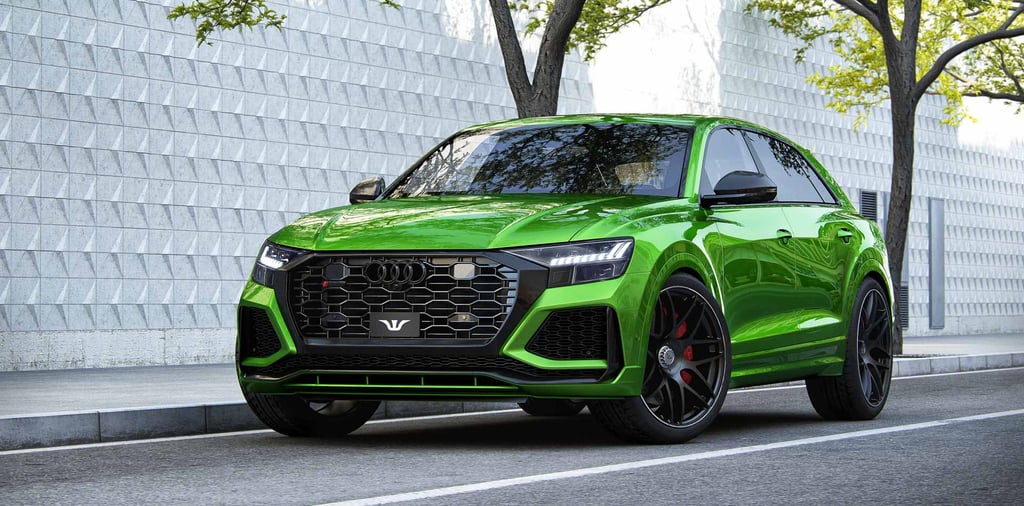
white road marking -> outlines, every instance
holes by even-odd
[[[121,446],[218,438],[233,437],[260,434],[274,433],[269,429],[215,433],[180,436],[94,443],[0,451],[0,456],[23,454]],[[500,414],[508,414],[520,412],[518,408],[512,409],[410,417],[368,421],[367,425],[385,424],[466,417],[473,417]],[[900,377],[893,378],[894,381],[900,380],[996,372],[1003,372],[1024,369],[1024,366],[1007,368],[957,372]],[[795,389],[803,389],[804,385],[790,385],[792,386],[756,387],[728,391],[729,397],[740,393]]]
[[[460,494],[487,491],[500,488],[634,470],[656,466],[668,465],[807,445],[931,428],[953,424],[1004,417],[1024,415],[1024,409],[1005,411],[874,429],[865,430],[758,445],[733,448],[698,453],[585,468],[454,486],[431,489],[324,504],[319,506],[352,506],[377,505],[435,498]]]
[[[0,451],[0,456],[34,453],[41,453],[70,450],[124,446],[139,444],[182,441],[206,439],[231,436],[241,436],[274,432],[269,429],[262,429],[260,430],[254,430],[223,433],[217,433],[181,436],[167,437],[136,440],[114,441],[49,447],[21,449]]]

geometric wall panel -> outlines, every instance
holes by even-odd
[[[406,2],[399,15],[388,15],[373,2],[271,2],[289,17],[284,30],[233,32],[213,36],[214,46],[195,47],[191,20],[167,21],[172,2],[140,0],[68,0],[53,2],[18,2],[0,7],[0,243],[0,370],[225,361],[231,359],[235,304],[263,238],[304,213],[344,203],[351,184],[374,174],[391,179],[432,145],[461,127],[516,115],[486,8],[458,22],[478,27],[469,37],[453,33],[449,12],[462,6],[443,1]],[[590,84],[578,55],[568,57],[563,112],[591,110]]]

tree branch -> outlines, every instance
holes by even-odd
[[[1001,29],[981,34],[959,43],[949,48],[939,56],[928,71],[918,82],[914,88],[913,94],[914,98],[920,98],[953,59],[967,51],[983,44],[997,40],[1008,39],[1024,35],[1024,27],[1010,30]],[[1012,17],[1016,17],[1024,8],[1024,4],[1021,4]]]
[[[917,48],[920,29],[922,10],[922,0],[904,0],[904,17],[900,40],[905,47],[910,47]]]
[[[507,0],[489,0],[500,47],[505,65],[506,75],[508,82],[521,116],[523,115],[520,104],[525,104],[527,99],[533,92],[533,87],[528,76],[522,50],[511,14],[510,8]]]
[[[614,33],[623,27],[637,21],[644,13],[654,8],[667,3],[672,0],[654,0],[652,3],[640,8],[632,15],[618,20],[608,27],[608,33]]]
[[[1000,53],[1001,64],[1000,67],[1013,84],[1016,91],[1015,93],[1005,92],[998,92],[982,89],[962,76],[948,69],[944,69],[943,73],[963,84],[970,87],[972,89],[961,91],[962,95],[966,97],[979,97],[1017,102],[1024,103],[1024,90],[1019,79],[1010,72],[1002,58],[1002,53]],[[928,91],[928,94],[939,94],[941,93]]]
[[[547,90],[553,90],[557,94],[558,87],[557,81],[552,84],[551,80],[560,80],[569,37],[581,14],[585,0],[556,0],[543,34],[539,49],[538,56],[534,72],[534,83],[533,90],[534,94]]]
[[[1013,23],[1024,11],[1024,2],[1018,2],[1019,6],[1013,10],[1004,23],[1000,26],[999,30],[1005,30],[1009,28]]]
[[[837,4],[849,10],[855,14],[863,18],[884,37],[885,35],[880,19],[879,5],[869,0],[832,0]]]
[[[961,94],[965,97],[973,97],[986,98],[998,100],[1003,100],[1021,103],[1024,104],[1024,95],[1007,93],[993,92],[986,90],[975,90],[977,91],[964,92]]]

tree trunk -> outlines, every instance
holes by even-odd
[[[897,103],[908,101],[892,98],[893,160],[889,205],[887,213],[885,237],[894,292],[897,296],[894,312],[898,318],[894,331],[896,353],[902,353],[903,343],[903,335],[902,328],[899,324],[899,313],[898,294],[903,282],[902,275],[905,258],[906,242],[912,196],[912,186],[914,159],[914,148],[915,108],[913,103]]]
[[[506,71],[507,80],[521,118],[553,115],[557,114],[560,83],[569,36],[580,17],[585,0],[557,0],[552,9],[543,33],[532,83],[528,77],[525,61],[507,0],[489,0]]]
[[[894,353],[901,354],[903,347],[903,334],[899,319],[898,294],[903,281],[902,276],[912,196],[912,186],[915,151],[915,129],[916,109],[919,98],[914,93],[916,82],[916,29],[913,36],[909,36],[904,26],[904,40],[889,40],[885,48],[888,71],[892,119],[893,159],[889,207],[887,211],[885,237],[889,261],[890,274],[897,299],[893,305],[897,321],[894,330]]]

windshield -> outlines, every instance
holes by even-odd
[[[678,195],[690,130],[679,126],[651,124],[571,124],[480,130],[459,135],[441,144],[417,167],[405,175],[388,197],[393,198],[448,194],[548,193],[629,194],[674,197]]]

